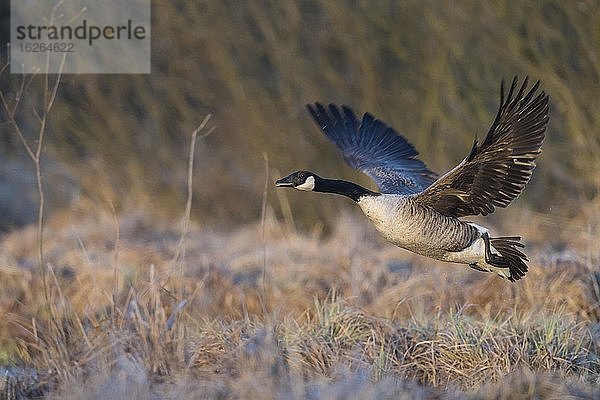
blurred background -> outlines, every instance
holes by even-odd
[[[467,153],[475,136],[484,137],[498,109],[500,79],[511,80],[514,75],[540,80],[552,103],[547,138],[535,173],[523,196],[513,205],[546,219],[581,217],[586,205],[598,202],[600,182],[600,2],[592,0],[558,1],[330,1],[267,2],[156,0],[152,9],[152,73],[148,75],[64,75],[50,119],[43,159],[48,211],[84,204],[118,211],[143,210],[159,220],[182,214],[186,192],[186,167],[190,133],[210,113],[209,127],[217,127],[211,135],[198,141],[194,178],[193,219],[202,224],[226,229],[259,219],[266,179],[268,206],[278,216],[299,227],[330,226],[343,207],[352,208],[351,202],[331,196],[275,191],[272,181],[296,169],[310,169],[322,176],[350,179],[373,188],[369,179],[346,166],[340,154],[311,121],[303,105],[316,101],[349,104],[359,114],[368,111],[394,127],[414,144],[429,167],[441,174],[458,163]],[[3,113],[0,118],[0,228],[4,231],[36,220],[35,176],[32,164]],[[34,108],[41,100],[43,80],[39,77],[27,88],[18,118],[32,142],[37,135]],[[0,78],[0,87],[9,98],[20,85],[21,76],[4,73]],[[8,37],[8,2],[2,2],[2,38]],[[499,211],[494,218],[507,216]]]

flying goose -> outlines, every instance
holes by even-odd
[[[346,196],[356,202],[382,235],[393,244],[416,253],[442,261],[466,264],[479,271],[493,272],[513,282],[524,276],[528,269],[526,256],[520,249],[524,247],[517,236],[491,237],[487,228],[459,219],[471,215],[486,215],[494,212],[495,207],[506,207],[518,196],[529,180],[535,167],[535,159],[540,154],[548,119],[548,96],[542,91],[538,93],[539,81],[528,91],[528,78],[518,87],[518,80],[515,76],[506,97],[503,80],[501,86],[499,111],[481,145],[476,139],[469,153],[461,163],[439,178],[417,158],[418,153],[404,136],[366,112],[360,121],[349,107],[330,104],[327,108],[319,103],[307,106],[312,117],[327,137],[337,145],[349,165],[373,179],[381,191],[375,192],[348,181],[322,178],[310,171],[297,171],[275,182],[277,187],[291,187],[299,190],[332,193]]]

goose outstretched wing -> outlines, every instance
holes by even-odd
[[[381,121],[376,119],[370,113],[365,113],[360,122],[349,107],[330,104],[327,108],[319,103],[306,105],[312,117],[327,137],[337,145],[349,166],[364,173],[373,179],[383,193],[404,194],[414,194],[422,191],[435,180],[436,174],[429,170],[424,163],[415,157],[419,154],[412,145],[401,135]]]
[[[460,164],[437,180],[421,193],[415,196],[416,201],[434,208],[444,215],[458,217],[481,214],[486,215],[493,212],[496,207],[505,207],[519,195],[530,178],[535,167],[535,159],[540,154],[548,119],[548,96],[542,91],[538,93],[539,81],[527,92],[528,79],[526,78],[517,91],[517,80],[515,76],[505,99],[504,92],[504,80],[501,85],[500,107],[495,119],[481,146],[476,140],[469,154]]]

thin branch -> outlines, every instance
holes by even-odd
[[[20,102],[21,98],[22,99],[25,88],[26,77],[27,76],[23,75],[21,80],[21,84],[19,89],[16,94],[15,99],[15,101],[13,107],[12,115],[14,116],[19,106]]]
[[[34,79],[34,74],[27,82],[27,78],[23,76],[19,89],[17,90],[15,99],[12,110],[5,97],[4,93],[0,90],[0,101],[8,117],[10,123],[14,129],[20,141],[24,147],[29,157],[33,162],[35,167],[36,183],[36,187],[38,195],[38,209],[37,224],[38,246],[38,262],[43,282],[45,299],[48,303],[48,288],[44,258],[44,220],[45,198],[43,187],[43,179],[41,163],[41,159],[47,126],[48,116],[54,104],[57,94],[65,64],[66,58],[66,52],[62,58],[56,78],[50,89],[49,66],[49,53],[46,57],[46,72],[43,79],[43,104],[41,116],[34,108],[33,113],[39,124],[37,143],[35,148],[35,152],[26,139],[16,119],[16,114],[25,90]],[[51,17],[51,21],[58,7],[62,2],[62,0],[54,8]],[[9,64],[8,62],[1,72],[3,72]]]
[[[263,259],[262,278],[263,300],[262,302],[263,310],[266,316],[267,306],[267,283],[266,285],[267,277],[266,271],[267,265],[266,237],[266,226],[265,222],[266,218],[267,203],[267,199],[268,187],[270,182],[269,175],[269,164],[268,155],[265,153],[263,153],[264,164],[265,168],[265,181],[263,191],[262,203],[261,212],[261,231],[263,251]]]
[[[43,121],[43,116],[39,114],[37,110],[34,105],[32,112],[36,118],[38,124],[42,125]]]
[[[35,155],[32,150],[18,124],[15,118],[14,114],[11,113],[10,108],[5,98],[4,93],[0,89],[0,101],[3,107],[6,112],[9,121],[16,133],[19,139],[23,145],[28,155],[32,161],[35,161]]]
[[[113,258],[113,282],[112,305],[112,313],[111,318],[114,328],[116,325],[117,305],[117,295],[119,286],[118,273],[118,262],[120,247],[120,227],[119,220],[116,209],[113,203],[109,202],[113,219],[115,226],[115,240]]]
[[[43,179],[41,163],[41,158],[47,125],[48,116],[51,110],[55,100],[61,78],[64,66],[66,54],[63,54],[63,58],[54,84],[50,93],[48,91],[49,74],[45,73],[44,88],[44,105],[42,118],[38,134],[38,138],[34,161],[36,174],[36,181],[39,201],[38,208],[38,219],[37,223],[38,243],[38,259],[42,273],[42,277],[44,282],[45,299],[48,300],[48,295],[47,280],[44,265],[44,226],[45,194],[43,188]]]
[[[46,112],[49,113],[53,106],[55,101],[62,75],[62,71],[64,70],[64,66],[66,61],[66,53],[64,53],[61,62],[59,69],[60,73],[58,74],[53,87],[50,98],[49,102],[47,105]]]
[[[8,61],[7,61],[0,70],[0,77],[3,74],[6,69],[10,66],[10,62]],[[7,43],[7,54],[10,54],[10,43]],[[8,58],[10,58],[9,56]]]
[[[186,205],[183,217],[182,230],[173,258],[171,262],[173,266],[178,262],[180,263],[179,275],[180,283],[180,292],[183,297],[183,280],[184,272],[183,259],[185,255],[185,249],[184,244],[188,233],[191,216],[191,211],[193,196],[193,169],[195,153],[195,147],[199,132],[203,130],[211,117],[211,114],[208,114],[197,128],[192,133],[190,143],[188,159],[187,182],[187,196]],[[199,137],[204,138],[213,132],[215,128],[214,126],[204,134]]]
[[[188,159],[187,182],[187,196],[186,205],[183,218],[183,225],[181,235],[176,248],[175,254],[172,260],[173,264],[178,261],[183,251],[183,245],[189,230],[189,226],[193,194],[193,168],[195,152],[195,147],[198,134],[205,127],[212,114],[208,114],[198,127],[192,132],[190,143]],[[205,134],[200,137],[202,138],[206,137],[214,131],[214,126]]]

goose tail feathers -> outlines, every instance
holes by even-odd
[[[520,279],[525,275],[528,270],[527,262],[528,258],[520,249],[526,247],[520,242],[521,238],[512,236],[514,237],[490,237],[490,245],[500,254],[491,264],[497,267],[509,268],[510,276],[507,276],[507,279],[512,282]]]

